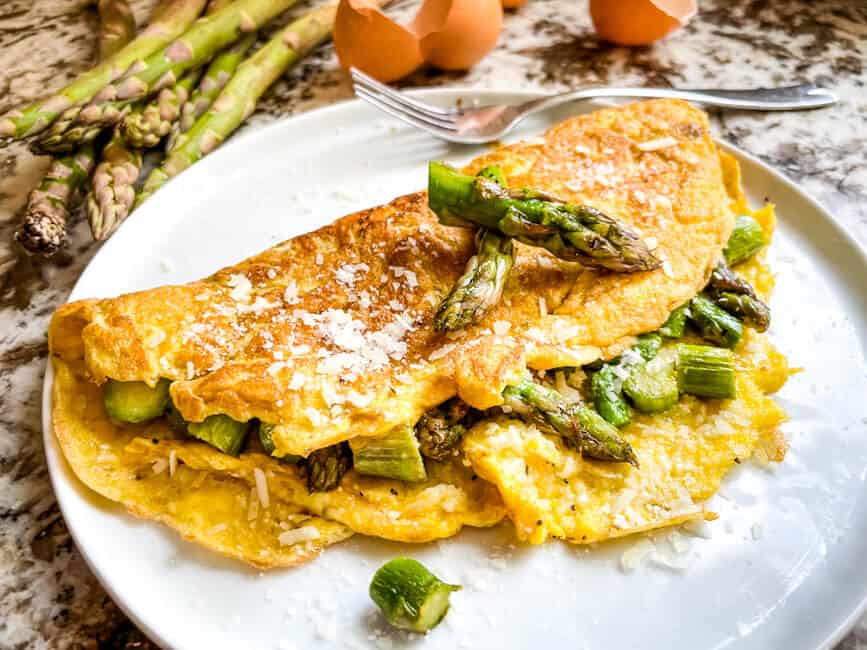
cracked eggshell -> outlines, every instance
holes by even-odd
[[[628,46],[647,45],[659,40],[678,27],[686,23],[696,12],[696,0],[590,0],[590,11],[595,30],[600,37],[615,44]]]
[[[467,69],[479,61],[495,47],[502,26],[503,14],[501,0],[425,0],[413,23],[413,30],[420,38],[421,52],[425,62],[445,70],[458,70]]]

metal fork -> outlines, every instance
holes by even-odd
[[[490,105],[471,108],[446,108],[428,104],[379,82],[354,67],[350,69],[356,96],[390,115],[445,140],[457,143],[478,144],[497,140],[530,114],[571,101],[601,98],[677,98],[709,106],[742,110],[779,111],[814,109],[833,104],[839,100],[830,90],[810,84],[774,88],[741,90],[719,90],[703,89],[683,90],[666,88],[592,86],[530,100],[516,105]]]

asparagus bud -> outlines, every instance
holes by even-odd
[[[466,430],[465,422],[470,410],[469,406],[458,398],[454,398],[423,414],[416,425],[415,430],[419,442],[421,455],[436,461],[444,461],[456,455],[458,451],[458,446]]]
[[[343,476],[352,468],[353,458],[351,450],[347,443],[344,442],[312,452],[302,463],[307,475],[307,485],[309,492],[321,492],[333,490],[337,488]]]

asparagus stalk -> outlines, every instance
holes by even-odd
[[[724,256],[726,261],[730,266],[734,266],[750,258],[768,244],[767,236],[759,223],[753,218],[747,215],[737,216],[735,227],[724,249]]]
[[[252,113],[259,98],[284,71],[330,35],[336,12],[336,5],[327,5],[312,10],[287,26],[241,65],[210,108],[185,135],[182,142],[175,145],[161,165],[150,174],[137,200],[138,206],[171,178],[190,166],[215,149],[223,141]]]
[[[189,435],[213,446],[224,453],[235,456],[240,453],[250,426],[250,422],[239,422],[223,414],[217,414],[206,417],[202,422],[189,422],[187,428]]]
[[[14,235],[15,239],[28,251],[48,257],[56,253],[66,241],[70,204],[80,187],[88,177],[94,165],[95,153],[93,145],[88,144],[72,154],[53,160],[48,171],[37,188],[30,193],[24,213],[24,219]]]
[[[591,207],[566,204],[551,196],[529,189],[509,190],[488,179],[465,175],[443,163],[434,161],[429,164],[429,205],[443,224],[464,227],[482,227],[516,239],[526,244],[544,248],[561,259],[580,262],[587,266],[622,272],[648,271],[659,267],[661,263],[629,227]]]
[[[624,379],[620,374],[624,372],[619,369],[617,363],[604,364],[601,369],[592,375],[591,382],[591,393],[596,410],[606,421],[618,428],[623,427],[631,421],[631,410],[625,399],[622,388]]]
[[[733,315],[743,320],[745,324],[760,331],[766,331],[770,323],[770,310],[767,305],[760,300],[751,285],[745,280],[734,273],[722,259],[713,270],[706,292],[710,295],[718,306]]]
[[[638,410],[647,413],[658,413],[669,409],[678,402],[679,394],[673,363],[657,359],[650,362],[639,365],[631,370],[629,377],[623,382],[623,390]]]
[[[420,633],[426,632],[438,625],[449,609],[449,597],[451,592],[461,589],[461,586],[444,583],[417,561],[409,558],[402,557],[391,560],[380,568],[375,574],[370,585],[369,592],[371,598],[381,610],[389,623],[398,628]]]
[[[349,443],[352,450],[354,467],[357,473],[410,482],[424,481],[427,476],[423,460],[419,448],[419,444],[412,426],[397,426],[384,437],[373,439],[360,438]]]
[[[275,425],[262,422],[258,424],[258,434],[260,442],[264,450],[267,454],[276,458],[282,462],[295,464],[301,461],[302,456],[292,455],[275,456],[276,447],[273,441],[272,435]]]
[[[302,463],[307,475],[307,486],[310,493],[317,492],[330,491],[336,489],[345,473],[352,468],[353,456],[349,445],[344,442],[312,452]]]
[[[87,105],[66,111],[40,140],[37,146],[42,149],[62,146],[63,140],[81,143],[80,137],[88,137],[94,127],[103,128],[115,124],[124,118],[133,102],[147,97],[165,87],[173,85],[188,71],[201,65],[213,57],[217,52],[235,41],[242,35],[254,32],[275,16],[294,4],[295,0],[238,0],[197,22],[179,38],[138,64],[133,66],[119,79],[104,86]]]
[[[189,98],[182,106],[179,119],[173,123],[166,145],[166,150],[170,151],[176,147],[182,135],[191,129],[195,123],[211,106],[230,79],[248,51],[256,41],[256,34],[249,34],[216,56],[208,66],[198,85]]]
[[[0,119],[0,146],[4,146],[12,140],[33,136],[41,132],[54,122],[61,113],[73,106],[91,99],[101,88],[121,74],[132,64],[156,51],[182,34],[200,14],[205,4],[205,0],[172,0],[165,3],[153,17],[149,25],[132,41],[109,58],[77,78],[61,90],[47,98],[33,103],[26,107],[8,113]]]
[[[99,59],[103,61],[114,55],[134,39],[136,30],[135,19],[128,1],[124,0],[98,0],[97,8],[100,19],[99,44]]]
[[[659,332],[663,337],[670,338],[679,338],[684,335],[686,322],[689,314],[689,303],[687,302],[673,310],[664,324],[660,327]]]
[[[119,421],[131,423],[141,423],[163,415],[170,404],[169,387],[171,382],[167,379],[161,379],[152,387],[141,381],[134,381],[124,382],[113,380],[107,382],[103,398],[106,410],[111,417]]]
[[[507,387],[503,392],[504,402],[511,412],[546,432],[560,436],[578,448],[583,454],[596,459],[630,463],[638,467],[637,459],[630,445],[620,436],[618,431],[592,410],[584,406],[567,403],[557,391],[537,383],[528,378],[515,385]]]
[[[117,126],[123,138],[129,146],[137,148],[149,148],[154,147],[170,132],[172,125],[179,119],[181,107],[187,100],[200,75],[200,70],[196,69],[187,73],[174,85],[161,89],[156,98],[139,111],[130,111]]]
[[[690,320],[697,328],[702,337],[719,345],[732,348],[741,340],[743,329],[741,321],[718,306],[705,295],[700,294],[691,300],[690,307]]]
[[[733,353],[729,350],[710,346],[679,344],[677,354],[677,383],[680,391],[698,396],[722,399],[736,397],[734,360]]]
[[[662,341],[661,335],[655,332],[651,332],[638,335],[634,348],[645,361],[650,361],[656,357],[661,347]]]
[[[142,165],[142,152],[128,147],[116,128],[113,136],[102,152],[102,157],[93,174],[90,191],[85,202],[85,207],[93,237],[97,241],[105,240],[129,214],[135,198],[134,184],[138,178]]]
[[[422,415],[415,427],[415,432],[419,442],[421,455],[435,461],[444,461],[456,455],[458,451],[458,446],[466,430],[465,422],[470,410],[469,406],[459,398],[454,398]]]

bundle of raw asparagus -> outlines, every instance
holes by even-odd
[[[77,197],[86,195],[85,206],[94,239],[105,240],[133,209],[169,180],[218,146],[251,114],[263,93],[290,66],[330,36],[337,4],[320,5],[284,27],[249,57],[260,28],[295,3],[290,0],[160,0],[147,25],[136,37],[135,22],[127,0],[98,0],[101,25],[99,40],[100,63],[53,95],[0,117],[0,146],[25,138],[34,153],[55,156],[46,175],[30,195],[15,239],[28,251],[49,257],[64,245],[71,204]],[[164,159],[145,181],[138,195],[134,188],[141,171],[143,150],[163,146]]]

